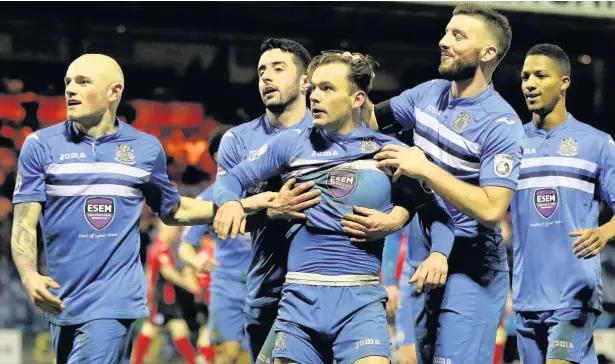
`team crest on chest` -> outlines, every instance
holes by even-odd
[[[329,172],[327,178],[327,187],[333,196],[338,199],[343,198],[347,196],[353,192],[357,184],[357,174],[355,171],[345,170],[334,170]]]
[[[569,138],[561,141],[561,142],[558,149],[558,154],[565,156],[574,156],[578,154],[578,152],[577,141],[571,138]]]
[[[126,164],[135,164],[135,155],[134,151],[130,146],[126,145],[122,144],[124,145],[118,145],[116,148],[116,158],[115,156],[116,161]]]
[[[471,117],[468,113],[462,112],[456,116],[455,120],[451,126],[453,130],[459,133],[463,131],[468,125]]]
[[[364,139],[360,140],[360,149],[362,153],[371,153],[376,151],[380,148],[379,146],[374,140],[370,139]]]

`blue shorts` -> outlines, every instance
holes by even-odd
[[[552,311],[530,312],[518,312],[516,316],[517,340],[520,357],[524,363],[544,362],[548,359],[556,359],[583,364],[598,364],[593,338],[593,331],[597,318],[597,312],[578,308],[566,308]]]
[[[246,304],[243,311],[244,323],[245,339],[247,350],[249,354],[251,363],[261,362],[267,364],[273,364],[272,354],[274,342],[274,325],[278,310],[278,303],[277,303],[261,307],[253,307]]]
[[[497,330],[502,318],[509,289],[509,273],[504,271],[488,271],[480,274],[470,275],[459,273],[449,274],[446,285],[426,293],[416,294],[416,283],[412,284],[411,304],[416,325],[415,328],[417,355],[417,362],[421,364],[442,363],[492,363]]]
[[[237,295],[237,289],[243,289],[245,294],[245,284],[238,282],[228,282],[228,290],[225,291],[219,290],[212,292],[208,308],[208,326],[210,341],[211,345],[218,345],[222,343],[236,341],[245,346],[245,339],[243,309],[245,304],[245,295]],[[237,297],[244,297],[243,300]]]
[[[399,284],[399,294],[400,306],[397,311],[395,317],[395,331],[397,346],[402,346],[414,344],[416,343],[413,314],[411,300],[412,289],[410,283],[408,282],[415,270],[415,269],[404,263],[404,269]]]
[[[58,326],[50,323],[50,328],[52,344],[55,351],[57,364],[87,363],[98,364],[115,364],[121,362],[128,333],[131,325],[135,320],[98,319],[81,324],[68,326]]]
[[[361,286],[345,286],[337,287],[288,283],[284,285],[276,327],[276,338],[273,353],[273,358],[285,358],[301,364],[329,364],[334,360],[339,364],[349,364],[359,359],[370,356],[390,357],[390,340],[385,306],[388,297],[384,288],[378,284]]]

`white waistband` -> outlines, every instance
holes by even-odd
[[[294,272],[288,272],[286,276],[286,283],[323,286],[354,286],[377,285],[380,283],[379,277],[375,275],[326,275],[310,273]]]

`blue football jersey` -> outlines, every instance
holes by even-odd
[[[580,229],[597,227],[601,199],[613,209],[615,205],[615,144],[609,135],[577,120],[570,114],[564,123],[549,131],[537,128],[532,121],[525,125],[526,139],[523,146],[523,159],[521,163],[518,189],[513,198],[511,205],[513,233],[513,302],[515,311],[540,311],[567,308],[586,308],[601,309],[601,298],[602,290],[600,256],[578,260],[573,253],[572,243],[578,238],[569,236],[570,232]]]
[[[94,139],[78,131],[75,122],[67,121],[38,131],[30,135],[25,142],[19,158],[17,183],[13,203],[42,202],[43,209],[40,219],[47,264],[47,275],[59,283],[60,288],[50,290],[63,301],[65,308],[59,315],[48,315],[48,320],[57,325],[71,325],[102,318],[133,319],[147,316],[145,278],[139,256],[140,245],[139,222],[144,200],[158,216],[166,216],[180,200],[177,190],[169,181],[166,171],[166,157],[160,142],[152,136],[141,132],[126,124],[118,121],[118,129],[115,133]]]
[[[316,188],[321,189],[321,203],[306,210],[307,224],[296,232],[291,245],[288,261],[288,271],[334,275],[351,274],[379,274],[384,240],[367,244],[352,244],[339,223],[345,213],[352,213],[352,206],[361,206],[387,213],[391,211],[394,203],[401,205],[412,211],[427,205],[438,205],[436,196],[423,189],[417,180],[402,177],[396,184],[391,184],[391,173],[389,169],[376,167],[377,162],[372,155],[387,144],[403,144],[393,138],[373,131],[363,125],[343,136],[336,135],[319,128],[284,131],[216,182],[214,189],[214,200],[218,206],[236,198],[247,188],[280,173],[284,181],[294,177],[300,183],[314,180]],[[441,209],[450,222],[450,241],[452,242],[452,221],[442,205]],[[446,230],[446,221],[441,228]]]
[[[513,109],[494,89],[492,84],[475,96],[468,98],[453,98],[451,91],[452,82],[444,80],[432,80],[405,91],[389,101],[395,119],[404,130],[413,129],[413,143],[432,158],[436,164],[467,183],[478,186],[498,186],[513,189],[517,187],[518,169],[521,157],[521,143],[524,135],[522,124]],[[474,219],[446,204],[455,223],[456,244],[451,254],[449,264],[453,267],[460,266],[476,268],[481,267],[496,270],[508,270],[505,248],[501,245],[502,239],[499,228],[491,229],[481,225]],[[408,244],[409,260],[419,262],[426,258],[424,247]]]
[[[214,259],[220,264],[214,268],[211,274],[212,281],[210,288],[210,292],[222,291],[226,292],[228,286],[224,282],[245,282],[247,278],[247,273],[250,262],[251,254],[251,234],[241,235],[234,239],[230,238],[225,241],[218,239],[216,234],[212,233],[210,225],[197,225],[184,228],[181,240],[190,243],[195,246],[197,250],[201,248],[200,241],[205,234],[209,234],[215,240]],[[213,201],[213,184],[198,195],[197,199],[208,201]],[[241,295],[240,299],[243,299],[245,295]],[[236,292],[239,294],[244,292]]]
[[[289,222],[276,220],[269,222],[264,226],[252,232],[252,252],[246,285],[247,292],[246,303],[252,307],[259,307],[278,303],[285,277],[289,243],[285,239],[290,226]],[[257,154],[261,147],[284,129],[275,128],[270,123],[266,115],[262,115],[261,117],[233,128],[226,132],[221,140],[218,153],[218,177],[222,176],[242,161]],[[280,177],[276,176],[250,187],[245,194],[249,196],[266,191],[278,192],[282,185]],[[288,129],[304,129],[312,126],[312,113],[306,109],[306,114],[301,121]]]

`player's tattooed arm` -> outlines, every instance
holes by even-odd
[[[14,208],[14,216],[11,240],[12,257],[18,270],[25,288],[34,304],[45,313],[59,314],[64,308],[62,301],[52,294],[49,290],[49,288],[59,289],[60,285],[49,277],[43,276],[38,273],[37,264],[37,225],[42,209],[41,203],[37,202],[28,202],[16,204]]]
[[[14,207],[14,216],[11,239],[11,246],[13,259],[22,279],[29,273],[33,272],[37,272],[37,225],[42,209],[42,205],[38,202],[17,203]]]

